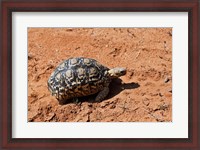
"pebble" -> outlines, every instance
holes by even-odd
[[[31,53],[28,53],[28,58],[29,60],[33,58],[35,56]]]
[[[113,105],[112,105],[108,108],[113,109],[117,106]]]
[[[169,82],[170,80],[167,76],[164,80],[165,83]]]
[[[172,93],[172,89],[169,89],[168,92]]]
[[[73,28],[67,28],[66,31],[73,31]]]
[[[160,93],[159,92],[159,96],[162,97],[164,95]]]
[[[88,107],[92,107],[92,104],[90,103],[89,102]]]

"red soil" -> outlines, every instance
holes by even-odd
[[[35,122],[43,122],[47,121],[54,122],[167,122],[172,121],[172,28],[29,28],[28,31],[28,120]],[[60,62],[71,57],[78,57],[80,56],[94,58],[102,64],[110,68],[119,66],[127,68],[127,74],[119,79],[112,82],[110,86],[110,92],[107,98],[101,102],[94,102],[94,96],[85,97],[78,103],[73,102],[63,105],[59,104],[55,97],[51,96],[47,88],[47,81],[50,75]]]

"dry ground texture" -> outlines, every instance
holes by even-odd
[[[28,31],[28,121],[33,122],[168,122],[172,121],[172,28],[29,28]],[[94,58],[102,64],[110,68],[119,66],[127,68],[127,74],[119,79],[113,81],[110,85],[110,92],[106,99],[101,102],[94,102],[94,96],[85,97],[77,103],[72,101],[64,105],[59,104],[55,97],[51,96],[47,88],[47,80],[59,63],[71,57],[78,57],[80,56]]]

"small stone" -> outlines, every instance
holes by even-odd
[[[80,48],[80,47],[76,47],[75,50],[81,49]]]
[[[114,109],[116,106],[115,105],[111,105],[110,108],[110,109]]]
[[[168,89],[168,92],[172,93],[172,89]]]
[[[73,31],[73,28],[67,28],[66,31]]]
[[[88,107],[92,107],[92,104],[90,103],[89,102]]]
[[[165,83],[169,82],[170,80],[167,76],[164,80]]]
[[[35,57],[34,56],[32,53],[28,53],[28,59],[30,60]]]
[[[52,64],[47,64],[47,66],[46,70],[48,70],[54,68],[54,65]]]
[[[34,59],[35,61],[39,61],[41,59],[36,57]]]
[[[33,92],[30,94],[30,98],[31,96],[34,100],[37,99],[38,99],[38,93],[37,92]]]
[[[168,32],[169,36],[172,36],[172,32],[170,31]]]
[[[101,108],[103,108],[110,104],[110,102],[102,102],[100,105]]]
[[[160,92],[159,95],[161,98],[163,96]]]

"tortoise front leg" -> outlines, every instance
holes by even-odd
[[[109,92],[109,88],[107,87],[106,87],[101,91],[99,92],[95,99],[96,102],[100,102],[101,101],[107,96]]]

